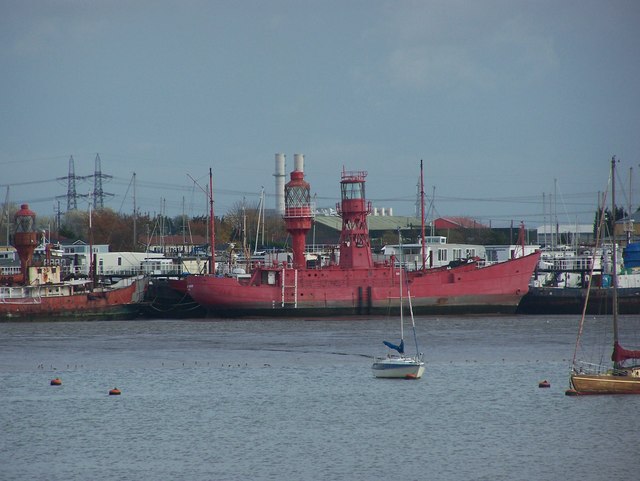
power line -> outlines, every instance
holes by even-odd
[[[3,184],[0,184],[0,187],[11,187],[29,185],[43,184],[45,183],[56,182],[59,180],[57,179],[45,179],[47,180],[31,181],[19,182]]]

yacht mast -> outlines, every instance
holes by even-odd
[[[613,240],[612,245],[612,299],[613,327],[614,345],[618,343],[618,310],[617,287],[618,283],[617,276],[617,251],[615,231],[616,210],[615,193],[615,166],[616,160],[614,155],[611,161],[611,172],[612,204],[612,230],[611,235]]]
[[[423,271],[426,270],[426,256],[425,233],[425,223],[424,200],[424,189],[423,166],[423,162],[421,159],[420,164],[420,196],[421,218],[421,241],[422,267]]]
[[[399,278],[399,284],[400,288],[399,292],[400,296],[400,318],[401,342],[403,343],[404,338],[403,315],[403,282],[404,260],[404,256],[402,240],[401,230],[402,229],[398,228],[399,244],[400,255]]]

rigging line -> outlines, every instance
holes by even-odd
[[[192,183],[190,191],[190,197],[188,210],[191,215],[195,212],[195,194],[196,194],[195,190],[196,186],[195,183]]]
[[[594,253],[587,287],[587,291],[580,320],[578,333],[574,350],[572,362],[572,370],[575,369],[575,364],[578,350],[580,345],[589,297],[592,283],[597,248],[600,242],[601,233],[604,223],[606,200],[608,192],[608,185],[603,196],[602,205],[599,206],[600,214],[599,224],[596,233],[596,237]],[[611,172],[608,180],[611,181]],[[614,240],[613,248],[616,248]],[[614,278],[613,282],[617,282]]]
[[[122,201],[118,213],[121,213],[123,208],[124,202],[125,202],[130,189],[133,182],[133,176],[132,176],[126,191],[122,199]]]
[[[570,218],[568,213],[567,210],[567,204],[564,199],[563,194],[561,189],[560,191],[560,197],[562,206],[564,211],[564,215],[566,216],[567,220],[567,224],[571,224]],[[556,188],[558,185],[559,184],[557,179],[555,179],[556,181]]]
[[[622,191],[622,195],[626,203],[621,205],[630,205],[630,201],[629,196],[625,189],[625,182],[623,182],[623,180],[620,175],[619,169],[616,169],[616,177],[618,181],[616,185],[617,186],[616,190],[618,192]],[[623,211],[624,214],[624,207],[622,207]],[[629,211],[628,215],[632,214]]]
[[[434,219],[435,221],[435,215],[439,216],[438,217],[438,218],[442,218],[443,217],[436,206],[434,202],[431,207]]]

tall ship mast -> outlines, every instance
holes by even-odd
[[[400,267],[395,258],[384,262],[375,262],[372,256],[367,218],[371,211],[371,203],[365,198],[366,171],[343,171],[340,182],[341,198],[336,210],[343,220],[339,244],[339,261],[326,266],[307,266],[305,259],[305,238],[312,225],[313,215],[309,184],[305,181],[302,166],[296,165],[285,188],[284,221],[293,243],[293,263],[277,262],[256,267],[249,277],[202,275],[188,276],[186,280],[188,294],[212,316],[310,316],[385,314],[392,310],[399,310]],[[472,313],[514,313],[522,296],[528,291],[529,282],[540,255],[539,251],[529,255],[482,267],[476,259],[450,267],[423,269],[408,272],[402,290],[410,289],[415,313],[449,314]]]

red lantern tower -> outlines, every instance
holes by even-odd
[[[35,230],[35,213],[29,209],[28,204],[22,204],[20,210],[16,212],[14,217],[15,223],[15,231],[13,244],[17,251],[20,258],[22,272],[25,284],[28,284],[28,268],[32,260],[34,251],[37,246],[37,233]]]
[[[337,204],[337,210],[342,219],[342,230],[340,240],[340,257],[339,264],[342,269],[365,268],[371,268],[373,264],[367,221],[367,217],[371,212],[371,203],[365,200],[365,178],[368,172],[362,171],[347,172],[343,170],[341,184],[341,204]]]
[[[293,171],[290,175],[291,180],[285,185],[285,210],[284,217],[286,228],[292,238],[293,252],[293,264],[296,269],[307,267],[304,254],[305,248],[305,238],[312,225],[313,214],[310,199],[310,185],[304,179],[304,173],[301,171]]]

